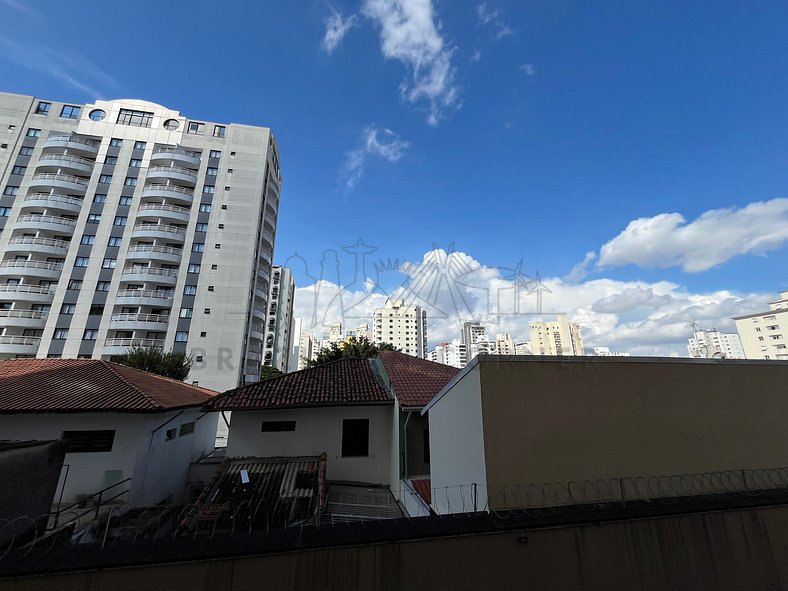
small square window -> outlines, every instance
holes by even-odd
[[[83,235],[80,241],[80,244],[87,245],[93,245],[95,242],[95,235]]]
[[[222,204],[221,207],[222,210],[227,210],[228,208],[228,206],[226,204]]]
[[[216,270],[218,269],[218,265],[216,264],[212,264],[211,267],[212,270]]]
[[[204,252],[204,243],[193,243],[192,246],[192,252],[197,252],[199,253]]]
[[[29,156],[33,154],[33,148],[28,146],[25,146],[21,147],[19,152],[19,156]]]
[[[126,186],[136,186],[137,184],[137,178],[135,177],[126,177],[124,184]]]
[[[122,237],[117,236],[113,236],[109,238],[108,242],[108,246],[111,247],[118,247],[121,245],[122,241]]]
[[[101,292],[106,292],[110,291],[110,282],[106,281],[99,281],[98,283],[97,281],[96,291]]]
[[[211,314],[211,309],[209,308],[205,308],[204,310],[204,314],[209,315]]]
[[[14,175],[24,175],[26,171],[27,167],[25,166],[17,165],[12,168],[11,174]]]
[[[226,191],[230,191],[231,187],[229,186],[225,186],[224,189]]]
[[[226,128],[225,126],[215,125],[214,127],[213,136],[216,137],[220,138],[224,138],[226,134]]]
[[[183,308],[183,306],[180,310],[179,315],[180,318],[192,318],[193,314],[193,309],[191,308]]]
[[[129,163],[129,167],[134,167],[138,168],[142,166],[142,160],[140,159],[131,159]]]
[[[231,174],[234,172],[234,169],[228,169],[228,171],[227,172]]]
[[[218,168],[210,167],[206,169],[206,175],[209,176],[217,176],[218,174]]]
[[[114,269],[116,266],[116,259],[110,258],[105,258],[102,264],[102,268],[107,268]]]
[[[212,194],[215,192],[215,188],[216,187],[207,185],[203,187],[203,193],[208,194]]]
[[[77,267],[88,267],[89,257],[77,257],[75,260],[74,266]]]
[[[181,425],[179,429],[179,436],[187,435],[193,433],[195,429],[195,422],[191,421],[193,422],[188,422]]]
[[[144,150],[146,147],[146,142],[140,141],[136,141],[134,144],[134,149],[137,150]]]
[[[99,183],[110,183],[112,179],[112,175],[108,174],[101,174],[99,178]]]
[[[175,342],[186,342],[188,339],[188,331],[177,331],[175,337]]]
[[[99,214],[89,214],[87,219],[87,223],[99,223],[101,220],[101,215]]]
[[[203,356],[201,355],[197,355],[195,358],[195,362],[200,363],[204,362],[203,361]],[[195,382],[194,382],[195,384],[197,383]]]
[[[93,200],[94,203],[105,203],[107,200],[107,195],[105,194],[95,194]]]
[[[212,208],[211,204],[207,204],[203,203],[205,204],[200,204],[199,208],[199,212],[202,213],[210,213]]]
[[[215,249],[221,249],[221,244],[217,243],[215,245]]]
[[[97,336],[98,330],[94,329],[86,329],[83,334],[83,340],[96,340]]]
[[[111,165],[116,165],[118,160],[117,157],[113,156],[106,156],[105,159],[104,164]]]
[[[29,128],[27,132],[27,137],[36,137],[34,138],[40,137],[41,130],[39,129]],[[14,127],[10,127],[11,130]]]
[[[165,432],[165,441],[169,441],[175,439],[177,435],[177,431],[176,427],[171,429],[167,429]]]
[[[220,158],[221,156],[221,151],[217,150],[211,150],[210,153],[209,157],[212,158]]]
[[[73,315],[77,306],[74,304],[63,304],[60,313],[66,315]]]
[[[113,147],[120,147],[123,143],[122,139],[118,138],[111,138],[110,143],[109,145]]]
[[[53,339],[56,340],[63,340],[67,339],[68,335],[68,329],[62,328],[56,328],[53,335]]]
[[[224,229],[224,224],[220,224],[222,223],[218,224],[218,229]]]
[[[185,285],[183,294],[186,295],[196,295],[197,291],[197,289],[196,285]]]
[[[118,226],[125,226],[127,222],[127,217],[125,216],[116,216],[114,220],[113,225]]]
[[[234,152],[233,150],[231,153],[231,157],[232,156],[234,157],[236,154],[235,150]]]
[[[209,285],[208,288],[207,288],[209,292],[213,292],[214,291],[214,287],[213,285]]]
[[[133,198],[128,196],[123,196],[125,197],[120,197],[119,201],[119,205],[124,206],[129,206],[132,204]]]
[[[189,263],[187,272],[190,273],[199,273],[201,269],[201,265],[197,264],[190,264]]]
[[[47,115],[50,111],[51,103],[42,101],[39,101],[36,109],[35,114]]]
[[[204,123],[194,122],[189,122],[188,124],[187,133],[195,135],[204,135]]]
[[[207,232],[208,228],[208,224],[206,223],[197,223],[195,229],[196,232]]]
[[[64,105],[62,108],[60,116],[63,118],[78,119],[81,111],[81,107],[76,106]]]
[[[13,186],[7,185],[3,191],[3,195],[8,196],[14,196],[18,195],[19,191],[19,187],[17,186]]]
[[[204,331],[200,333],[200,337],[204,338],[205,337],[207,336],[207,332]]]

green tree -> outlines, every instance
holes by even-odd
[[[274,367],[270,366],[262,365],[260,373],[260,381],[276,377],[283,375],[283,373],[278,369]]]
[[[188,377],[193,363],[192,357],[185,354],[171,351],[165,352],[158,348],[152,347],[133,346],[118,360],[120,364],[166,377],[182,381]]]
[[[332,343],[328,346],[321,349],[314,360],[307,360],[307,367],[313,367],[344,358],[368,358],[376,356],[380,351],[391,350],[397,351],[398,349],[392,345],[387,343],[375,344],[363,337],[358,339],[355,337],[351,337],[341,344]]]

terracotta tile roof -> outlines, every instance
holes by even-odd
[[[217,394],[210,390],[102,360],[86,359],[43,359],[23,358],[0,361],[0,413],[43,412],[125,411],[132,412],[158,412],[187,407],[200,406]]]
[[[409,482],[415,491],[425,502],[428,506],[431,505],[431,483],[430,479],[414,479]]]
[[[400,405],[404,407],[423,407],[434,398],[446,384],[450,382],[460,370],[456,368],[427,360],[418,358],[394,351],[381,351],[380,357]]]
[[[251,410],[255,409],[375,404],[391,402],[391,399],[373,368],[374,360],[347,358],[237,388],[226,392],[213,399],[205,406],[206,410]]]

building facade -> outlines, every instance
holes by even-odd
[[[296,369],[301,370],[306,368],[308,361],[315,360],[321,347],[320,342],[315,336],[314,330],[302,330],[298,332],[300,333],[299,340],[298,355]]]
[[[376,344],[388,343],[394,346],[406,354],[421,358],[426,358],[427,352],[427,325],[426,312],[419,306],[405,306],[403,301],[389,299],[383,308],[377,309],[374,314],[374,335]]]
[[[428,360],[457,368],[463,368],[467,363],[466,347],[459,339],[455,339],[449,343],[441,343],[428,353]]]
[[[569,321],[565,315],[559,314],[556,320],[547,322],[541,321],[530,323],[530,339],[532,354],[537,355],[575,355],[580,356],[585,354],[580,328],[578,324]]]
[[[688,352],[690,357],[697,358],[713,358],[744,359],[745,355],[740,338],[737,333],[723,333],[715,329],[711,330],[705,330],[695,326],[693,337],[688,342]]]
[[[220,391],[259,379],[281,184],[278,149],[270,128],[196,120],[156,104],[139,100],[98,101],[84,105],[42,100],[31,96],[1,93],[0,102],[0,357],[85,357],[108,359],[124,354],[134,344],[190,353],[195,359],[189,380]]]
[[[293,310],[295,291],[295,286],[292,270],[286,267],[273,266],[272,270],[269,297],[269,310],[264,347],[263,364],[275,368],[284,373],[288,371],[290,360],[294,329]]]
[[[780,294],[780,299],[770,303],[770,310],[766,312],[732,318],[736,324],[737,329],[746,358],[751,359],[775,359],[788,360],[788,290],[782,290]]]

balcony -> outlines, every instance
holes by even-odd
[[[163,348],[164,344],[164,339],[126,338],[108,338],[105,340],[103,353],[107,355],[124,355],[130,347]]]
[[[191,208],[183,207],[173,205],[156,203],[144,203],[140,205],[137,214],[137,218],[160,218],[177,221],[188,222],[191,216]]]
[[[136,245],[130,247],[127,252],[126,260],[155,260],[179,263],[181,259],[184,250],[172,247],[151,245]]]
[[[32,252],[55,255],[65,256],[70,245],[70,242],[47,238],[40,237],[18,236],[10,239],[6,247],[6,252],[22,252],[27,253]]]
[[[162,181],[166,184],[169,180],[185,184],[191,187],[195,187],[197,180],[197,172],[184,168],[169,166],[153,166],[148,169],[146,178],[153,181]]]
[[[0,263],[0,275],[5,276],[33,276],[53,279],[57,279],[62,271],[63,265],[59,263],[52,263],[41,261],[27,261],[5,260]]]
[[[253,306],[252,309],[252,315],[264,319],[267,317],[267,310],[263,307]]]
[[[184,202],[191,204],[194,198],[194,190],[176,185],[156,184],[150,184],[143,187],[142,198],[150,197],[157,198],[162,198]]]
[[[111,316],[110,329],[133,330],[152,330],[160,332],[166,332],[167,326],[170,320],[170,315],[135,313],[116,313]]]
[[[40,303],[48,303],[52,301],[54,294],[54,289],[47,287],[37,285],[19,284],[15,285],[9,284],[2,284],[0,287],[0,301],[20,301]]]
[[[169,285],[175,285],[177,282],[177,271],[155,267],[125,267],[122,272],[122,280],[126,281],[155,283]]]
[[[184,243],[186,233],[185,229],[181,227],[163,224],[158,224],[143,223],[134,225],[131,236],[134,238],[160,238],[166,240],[177,240]]]
[[[90,139],[68,134],[54,134],[49,136],[44,144],[46,148],[54,147],[67,149],[73,152],[77,152],[94,156],[98,154],[100,143]]]
[[[88,179],[66,174],[52,173],[35,173],[32,178],[29,185],[30,187],[63,189],[69,192],[75,192],[83,195],[87,192]]]
[[[55,168],[59,171],[68,171],[90,175],[96,163],[95,160],[64,154],[60,154],[44,152],[36,163],[37,171],[44,167],[49,168]]]
[[[151,157],[151,163],[157,163],[161,164],[168,163],[180,164],[193,167],[198,169],[200,162],[200,153],[187,150],[181,148],[169,147],[154,147]]]
[[[140,306],[144,305],[168,308],[172,306],[173,296],[172,292],[160,290],[145,290],[128,289],[119,291],[116,297],[116,305],[129,305]]]
[[[250,331],[249,336],[252,338],[257,339],[262,341],[264,337],[264,331],[265,331],[263,323],[252,323],[250,326]]]
[[[37,214],[28,214],[19,216],[13,229],[49,230],[54,232],[72,234],[76,225],[76,221],[66,218]]]
[[[79,213],[84,203],[83,199],[66,195],[54,193],[35,193],[25,196],[23,203],[23,207],[45,207],[51,209],[56,209],[72,213]]]
[[[40,342],[40,337],[22,336],[13,336],[8,335],[4,336],[0,336],[0,354],[27,354],[34,355],[37,353]]]
[[[0,326],[7,327],[42,328],[45,324],[49,313],[31,310],[20,310],[12,309],[10,310],[0,310]]]
[[[247,352],[246,358],[252,360],[256,361],[260,361],[262,357],[262,350],[252,347],[250,347]]]

